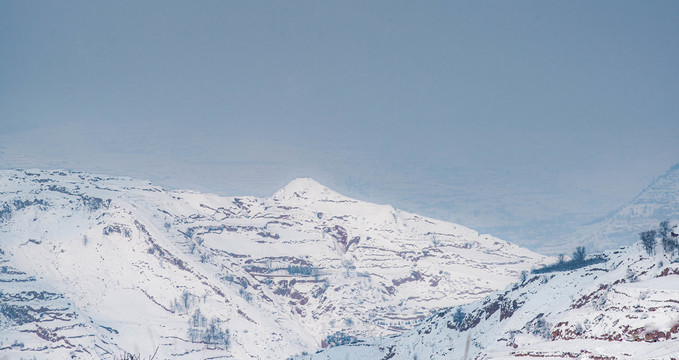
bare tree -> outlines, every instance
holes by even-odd
[[[585,248],[584,246],[578,246],[574,252],[573,253],[573,259],[572,261],[576,263],[580,263],[584,261],[586,253]]]
[[[653,254],[654,250],[655,250],[656,242],[655,238],[656,236],[656,231],[654,230],[650,230],[648,231],[644,231],[639,234],[644,248],[649,255]]]

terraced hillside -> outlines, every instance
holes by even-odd
[[[111,346],[101,353],[110,357],[119,349],[135,353],[184,358],[212,358],[264,359],[283,357],[332,345],[337,338],[389,335],[410,329],[429,315],[433,309],[465,303],[484,296],[517,280],[520,272],[550,260],[529,250],[460,226],[345,197],[309,179],[297,179],[269,198],[226,197],[189,191],[166,191],[147,182],[124,178],[113,178],[66,171],[0,171],[0,243],[8,261],[51,286],[91,321],[93,329],[102,329]],[[18,334],[16,324],[2,322],[7,341],[26,341]]]
[[[654,252],[649,255],[639,242],[624,249],[605,252],[607,261],[573,270],[534,275],[505,289],[469,304],[437,312],[415,328],[399,336],[359,340],[352,344],[336,347],[300,359],[351,359],[355,360],[380,359],[404,360],[419,359],[520,359],[537,358],[560,359],[679,359],[679,249],[676,245],[679,241],[679,233],[676,222],[669,238],[674,245],[663,246],[659,238]]]

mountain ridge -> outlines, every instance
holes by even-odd
[[[394,209],[391,205],[378,205],[347,198],[308,178],[296,179],[267,199],[248,196],[227,197],[184,190],[168,191],[142,180],[59,170],[32,170],[0,170],[0,227],[1,247],[11,265],[41,278],[73,302],[97,327],[108,328],[106,341],[114,346],[96,356],[111,359],[118,350],[149,354],[157,347],[159,356],[189,359],[208,356],[216,358],[263,359],[316,350],[326,343],[326,338],[337,333],[360,337],[395,334],[412,327],[427,317],[432,309],[469,302],[513,282],[524,270],[553,260],[512,244],[461,226]],[[50,356],[52,349],[42,353],[38,344],[20,348],[16,345],[8,350],[23,356]],[[4,314],[0,326],[9,335],[18,325],[11,315]],[[77,358],[94,358],[89,348],[62,349]],[[34,338],[28,335],[15,337],[16,342]],[[23,326],[43,327],[38,320]],[[6,292],[21,293],[10,286]],[[142,332],[148,337],[131,336]]]

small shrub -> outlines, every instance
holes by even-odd
[[[558,257],[558,264],[562,264],[565,263],[565,255],[563,254],[559,254]]]
[[[239,295],[249,303],[251,303],[253,298],[251,294],[244,289],[240,287],[239,291]]]
[[[551,333],[551,326],[541,315],[539,318],[530,324],[529,330],[531,334],[536,336],[541,337],[546,339],[550,337]]]
[[[580,323],[576,324],[576,325],[574,330],[575,334],[579,336],[583,334],[584,332],[583,326]]]
[[[289,265],[287,269],[288,273],[291,275],[310,275],[315,274],[319,271],[317,269],[311,266],[301,266]]]
[[[191,326],[196,328],[199,327],[205,327],[206,325],[207,319],[201,314],[200,309],[196,309],[190,320],[190,322]]]
[[[117,357],[117,356],[113,359],[118,360],[142,360],[145,359],[140,356],[142,355],[129,353],[125,351],[121,357]],[[158,347],[157,347],[153,355],[150,356],[146,359],[150,360],[154,360],[158,351]]]
[[[454,323],[457,325],[458,329],[462,324],[467,315],[465,313],[459,306],[453,316],[453,319]]]
[[[520,276],[521,282],[522,284],[526,282],[528,273],[524,270],[525,271],[521,271]]]
[[[656,231],[654,230],[648,230],[650,231],[646,231],[639,233],[641,241],[645,251],[651,256],[654,252],[656,244]]]
[[[672,253],[679,249],[679,244],[677,244],[677,240],[672,238],[672,232],[669,226],[669,221],[664,221],[659,224],[659,228],[658,233],[660,235],[663,246],[666,253]]]
[[[635,271],[628,267],[626,271],[627,271],[626,276],[628,282],[632,283],[637,281],[637,275]]]

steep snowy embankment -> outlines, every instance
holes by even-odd
[[[520,358],[583,359],[676,359],[679,353],[679,251],[670,246],[667,252],[658,238],[655,255],[648,255],[639,243],[627,248],[606,253],[607,262],[588,266],[575,270],[529,276],[523,281],[473,303],[439,312],[426,320],[416,328],[398,336],[364,341],[334,348],[303,358],[316,360],[325,359],[351,360],[385,359],[400,360],[423,359],[516,359]],[[679,232],[675,223],[670,237],[676,245]]]

